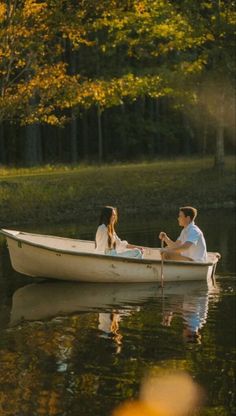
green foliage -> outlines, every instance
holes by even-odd
[[[50,124],[57,124],[65,121],[66,117],[63,111],[69,108],[88,108],[97,103],[104,108],[121,104],[126,97],[134,100],[139,96],[145,95],[157,98],[161,96],[172,95],[176,97],[193,97],[193,89],[186,87],[186,83],[200,74],[212,67],[214,71],[219,67],[222,74],[234,72],[232,54],[235,17],[233,2],[220,2],[221,6],[205,1],[197,5],[188,0],[176,2],[165,0],[102,1],[95,5],[94,1],[88,0],[78,3],[58,1],[38,2],[34,0],[12,0],[7,3],[0,1],[0,60],[1,88],[0,109],[1,119],[18,119],[23,123],[44,122]],[[74,68],[71,62],[73,57],[79,62]]]

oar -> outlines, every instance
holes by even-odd
[[[164,285],[164,257],[162,252],[161,254],[161,285],[162,289]],[[161,243],[161,249],[163,249],[164,245],[164,241],[162,238]]]

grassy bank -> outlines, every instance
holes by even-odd
[[[108,204],[117,206],[123,217],[132,214],[144,215],[155,214],[163,210],[168,211],[175,210],[181,205],[190,204],[202,209],[209,208],[232,207],[235,203],[235,158],[227,156],[224,174],[220,176],[213,168],[213,159],[186,159],[148,163],[95,166],[79,166],[75,167],[61,166],[48,166],[40,168],[24,169],[8,169],[0,168],[0,226],[50,221],[56,222],[71,220],[89,221],[97,218],[101,206]]]

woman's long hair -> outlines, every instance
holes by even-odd
[[[107,226],[108,234],[108,245],[109,249],[113,248],[114,249],[116,248],[116,244],[115,240],[112,244],[113,237],[115,233],[115,228],[114,226],[117,221],[118,218],[117,213],[117,209],[114,207],[110,206],[106,206],[102,209],[99,222],[99,226],[103,224]],[[113,222],[111,222],[113,211],[115,211],[116,215],[115,221]]]

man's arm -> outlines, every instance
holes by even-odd
[[[159,237],[159,238],[167,244],[168,248],[177,248],[181,245],[181,241],[180,240],[176,240],[175,242],[169,238],[165,232],[160,232]]]
[[[177,239],[178,245],[167,246],[167,247],[162,249],[161,251],[164,252],[170,253],[174,252],[175,253],[179,253],[188,249],[192,246],[193,243],[191,242],[186,241],[185,243],[181,243],[179,239],[178,241]]]

